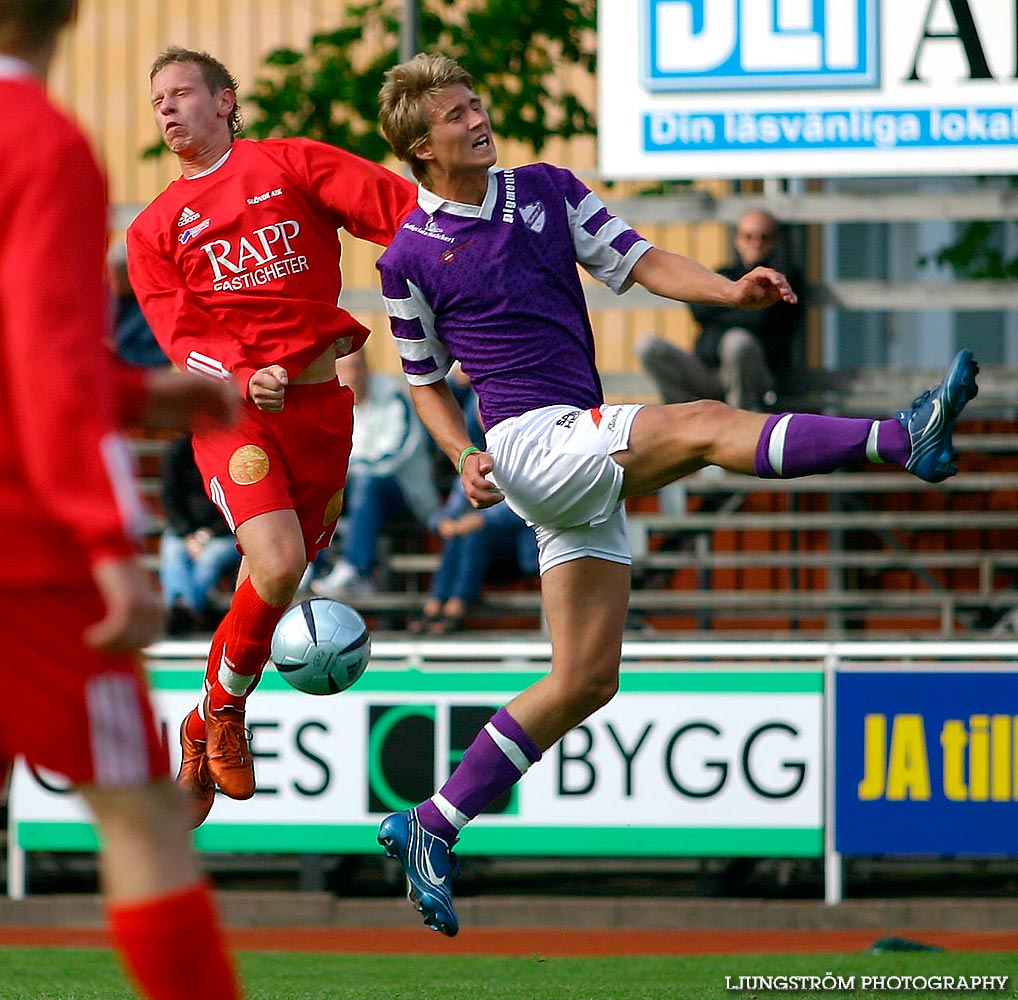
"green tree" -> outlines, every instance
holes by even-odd
[[[475,85],[488,104],[497,136],[524,142],[537,154],[552,136],[567,138],[594,133],[594,111],[562,87],[558,75],[563,66],[575,65],[593,74],[595,63],[595,0],[550,3],[545,0],[490,0],[479,4],[442,0],[420,0],[419,40],[422,51],[440,51],[459,61],[475,78]],[[389,148],[377,129],[377,97],[385,71],[399,61],[401,4],[388,0],[368,0],[346,6],[337,29],[313,35],[307,52],[283,47],[265,57],[264,71],[245,100],[249,121],[246,133],[252,137],[303,136],[334,144],[376,161],[386,157]]]
[[[1012,224],[1000,221],[982,220],[973,220],[964,224],[959,230],[953,243],[943,246],[932,258],[937,264],[949,266],[957,278],[975,280],[1003,280],[1018,278],[1018,258],[1008,258],[1002,249],[1004,241],[1004,226]],[[1009,188],[1018,188],[1018,177],[1012,176],[1007,178]],[[931,258],[925,257],[920,259],[920,264],[926,264]]]

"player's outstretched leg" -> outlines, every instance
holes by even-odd
[[[767,418],[756,444],[753,471],[758,477],[787,479],[805,475],[829,472],[864,461],[899,464],[925,482],[941,482],[957,472],[952,436],[956,421],[964,407],[977,393],[976,376],[979,368],[969,350],[962,350],[956,356],[942,381],[916,398],[911,407],[883,420],[798,413],[775,414]]]
[[[451,883],[457,867],[456,858],[452,851],[453,842],[449,843],[424,829],[417,818],[415,809],[389,815],[379,826],[378,843],[384,847],[386,855],[400,861],[406,877],[408,898],[417,910],[423,914],[425,925],[450,937],[458,934],[459,926],[452,899]]]
[[[957,353],[945,377],[939,384],[923,393],[914,400],[910,409],[897,412],[896,418],[907,431],[911,445],[911,453],[905,468],[921,479],[934,483],[943,481],[958,472],[955,463],[958,454],[952,443],[953,430],[957,419],[963,408],[977,393],[976,376],[979,369],[970,350],[964,349]]]

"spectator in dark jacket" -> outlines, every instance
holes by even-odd
[[[792,269],[782,268],[800,300],[795,304],[780,302],[756,311],[723,306],[693,304],[689,306],[701,329],[692,354],[659,337],[648,338],[639,347],[641,363],[654,380],[663,401],[669,404],[713,397],[741,409],[762,410],[773,408],[780,389],[792,370],[792,346],[801,323],[804,286],[801,276]],[[734,281],[759,265],[775,266],[774,257],[779,235],[776,220],[764,211],[746,212],[738,222],[734,242],[737,259],[718,271]]]

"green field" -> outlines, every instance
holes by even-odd
[[[1018,997],[1018,953],[941,952],[937,953],[852,954],[595,958],[380,956],[242,952],[238,959],[250,1000],[588,1000],[707,1000],[785,996],[800,998],[863,997],[874,999],[895,997]],[[134,998],[109,951],[87,949],[0,948],[0,1000],[130,1000]],[[1004,990],[948,991],[941,988],[883,991],[859,988],[862,976],[1010,976]],[[855,979],[855,990],[732,990],[739,976],[828,976]]]

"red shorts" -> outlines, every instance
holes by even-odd
[[[0,682],[5,697],[0,701],[0,756],[7,765],[20,753],[28,763],[62,773],[74,784],[91,784],[103,788],[137,787],[169,774],[169,758],[151,707],[144,671],[138,654],[107,654],[84,644],[82,631],[105,615],[102,601],[90,579],[53,586],[23,590],[0,589],[0,633],[3,637],[3,655],[0,659]]]
[[[233,531],[250,518],[275,510],[295,510],[301,526],[308,560],[329,544],[341,509],[351,446],[353,418],[353,392],[337,381],[287,386],[283,411],[266,414],[248,401],[236,426],[194,434],[194,454],[210,498],[220,509]]]

